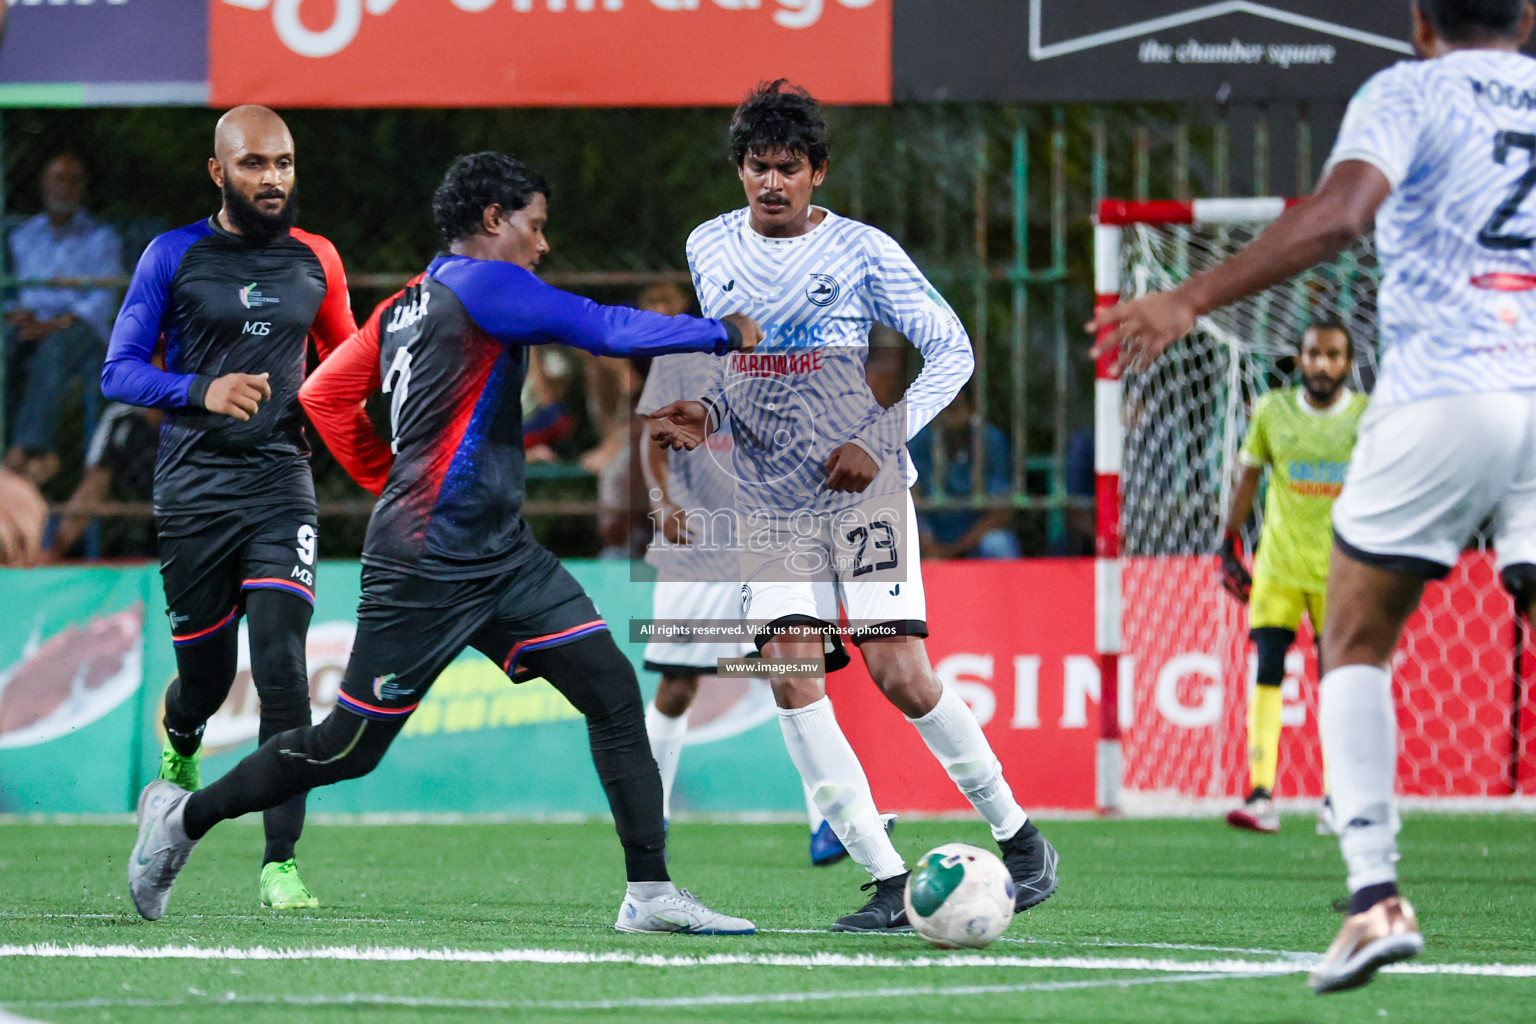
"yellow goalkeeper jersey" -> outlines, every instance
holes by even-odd
[[[1331,507],[1340,492],[1368,398],[1347,390],[1328,410],[1318,410],[1308,403],[1300,387],[1270,392],[1258,400],[1239,459],[1248,467],[1270,467],[1270,480],[1264,508],[1264,519],[1254,566],[1255,575],[1266,574],[1278,582],[1309,591],[1324,591],[1332,542]]]

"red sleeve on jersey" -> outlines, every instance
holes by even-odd
[[[351,308],[344,268],[338,253],[333,244],[326,238],[294,228],[291,232],[292,236],[308,245],[317,255],[323,268],[327,284],[325,297],[312,325],[311,336],[314,340],[320,360],[324,362],[337,347],[358,330]]]
[[[378,437],[366,413],[364,402],[380,387],[379,320],[382,312],[399,294],[379,304],[364,326],[335,348],[332,357],[323,362],[300,388],[299,399],[316,429],[333,455],[358,484],[376,496],[382,494],[394,457],[390,447]]]

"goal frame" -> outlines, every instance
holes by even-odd
[[[1120,812],[1124,765],[1123,741],[1120,720],[1120,661],[1123,650],[1123,604],[1121,546],[1121,480],[1124,440],[1121,382],[1114,363],[1119,353],[1111,348],[1096,360],[1094,411],[1094,461],[1096,488],[1095,590],[1095,644],[1100,673],[1099,729],[1095,761],[1096,806],[1102,815]],[[1121,248],[1125,228],[1134,225],[1173,226],[1210,226],[1271,223],[1300,200],[1286,197],[1217,198],[1213,199],[1129,201],[1111,198],[1100,201],[1094,223],[1094,276],[1096,313],[1122,301]],[[1098,341],[1108,335],[1108,329],[1100,330]]]

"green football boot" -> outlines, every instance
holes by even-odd
[[[190,756],[183,756],[176,751],[168,738],[163,747],[159,779],[171,782],[189,792],[200,790],[200,768],[201,752],[200,748]]]
[[[307,888],[298,873],[296,861],[291,858],[285,861],[268,863],[263,866],[261,874],[261,906],[276,910],[309,909],[318,908],[320,902]]]

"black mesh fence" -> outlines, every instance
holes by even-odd
[[[1222,113],[1134,108],[1013,108],[970,104],[831,109],[832,169],[817,202],[886,230],[903,244],[959,313],[978,351],[973,414],[942,446],[958,457],[984,450],[988,424],[1006,438],[1008,493],[993,493],[983,467],[918,493],[919,503],[971,510],[1002,509],[1023,553],[1086,553],[1091,539],[1091,373],[1079,327],[1092,309],[1090,212],[1103,194],[1169,196],[1298,188],[1315,158],[1295,141],[1264,143],[1265,164],[1230,158],[1259,138],[1263,116],[1249,111],[1235,130]],[[630,110],[287,110],[297,147],[302,226],[334,240],[348,268],[354,311],[360,321],[439,248],[427,201],[453,154],[487,149],[507,150],[534,165],[553,185],[546,279],[605,302],[633,302],[640,288],[658,281],[687,282],[683,243],[694,225],[742,204],[743,195],[727,150],[728,110],[714,109]],[[41,209],[40,176],[57,153],[77,153],[89,172],[86,206],[121,236],[128,269],[156,233],[209,216],[218,199],[206,169],[217,112],[198,109],[9,110],[0,115],[5,230],[10,233]],[[577,352],[548,353],[549,379],[573,422],[554,456],[531,479],[529,510],[536,530],[563,555],[592,555],[601,548],[598,483],[581,461],[602,439],[602,402],[587,400],[595,378]],[[96,525],[75,546],[75,554],[124,558],[149,554],[147,481],[137,469],[115,475]],[[43,489],[57,507],[80,497],[91,425],[103,415],[99,394],[77,382],[66,390]],[[369,501],[321,448],[313,460],[328,554],[350,557],[360,548]],[[8,329],[4,423],[9,447],[28,378],[27,347]],[[875,357],[878,372],[911,380],[921,361],[909,347],[909,358]],[[1294,112],[1263,139],[1304,140],[1307,115]]]

